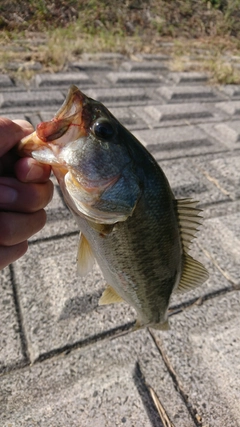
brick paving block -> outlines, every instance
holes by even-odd
[[[6,64],[6,68],[9,70],[20,71],[31,70],[38,71],[42,69],[42,65],[40,62],[30,61],[25,62],[15,61],[11,61]]]
[[[218,108],[221,110],[222,110],[231,116],[232,116],[240,114],[240,101],[229,101],[227,102],[220,102],[216,104],[216,108]]]
[[[100,52],[98,53],[83,53],[82,55],[82,59],[85,61],[115,61],[124,60],[125,58],[125,56],[119,53],[109,52]]]
[[[228,85],[224,86],[221,86],[220,89],[224,94],[232,98],[239,98],[240,96],[240,85]]]
[[[157,89],[157,93],[168,101],[171,102],[184,101],[205,100],[213,101],[219,97],[211,87],[203,86],[192,86],[188,87],[182,86],[163,86]]]
[[[133,85],[142,84],[155,84],[160,82],[162,76],[158,76],[151,73],[145,72],[112,72],[107,74],[106,78],[111,82],[114,84],[135,84]]]
[[[201,168],[201,162],[197,162],[195,157],[187,159],[181,158],[183,159],[166,160],[162,160],[157,156],[155,155],[160,165],[167,177],[174,193],[177,198],[182,198],[191,197],[199,201],[200,205],[231,201],[231,198],[211,181],[204,174]]]
[[[5,88],[14,87],[13,82],[9,76],[5,74],[0,74],[0,87],[1,89]]]
[[[105,62],[95,61],[85,61],[87,62],[79,61],[75,61],[77,62],[72,62],[68,65],[71,67],[78,68],[76,69],[82,70],[88,72],[95,71],[99,71],[99,72],[103,71],[105,72],[111,70],[111,66]]]
[[[237,213],[216,218],[210,218],[205,221],[203,230],[200,237],[199,242],[201,246],[209,255],[218,267],[223,271],[224,275],[236,285],[240,285],[240,274],[239,270],[240,250],[240,214],[238,211]]]
[[[54,91],[21,91],[13,93],[14,92],[6,92],[1,94],[0,101],[0,108],[28,107],[55,105],[61,105],[65,99],[64,95],[59,91]]]
[[[14,267],[20,300],[24,327],[29,348],[30,357],[32,361],[36,360],[39,356],[52,350],[96,337],[100,334],[134,320],[136,316],[134,310],[126,304],[118,304],[110,306],[98,306],[98,301],[102,292],[106,286],[98,267],[94,267],[93,271],[83,278],[77,276],[77,267],[76,263],[78,240],[78,233],[76,235],[38,242],[38,244],[31,245],[26,255],[15,263]]]
[[[196,72],[173,72],[168,74],[168,77],[176,83],[179,84],[183,84],[202,83],[207,82],[208,78],[208,76],[206,73]]]
[[[28,118],[24,115],[26,114],[23,114],[19,112],[20,113],[14,113],[0,114],[1,117],[3,117],[7,118],[11,120],[20,120],[18,119],[24,120],[28,120]]]
[[[240,126],[238,121],[229,121],[225,122],[219,123],[213,125],[207,124],[200,124],[199,126],[207,133],[220,141],[222,145],[224,145],[229,149],[236,149],[239,147],[240,135]]]
[[[118,103],[118,104],[122,103],[135,102],[144,101],[148,100],[148,95],[147,91],[143,88],[107,88],[105,89],[97,88],[95,89],[90,89],[85,91],[86,95],[90,97],[103,103]]]
[[[46,427],[54,426],[63,427],[70,425],[74,427],[109,427],[116,426],[139,427],[143,426],[150,427],[163,425],[155,408],[146,383],[154,389],[172,422],[179,427],[194,427],[195,424],[191,418],[164,364],[152,339],[145,330],[109,341],[109,340],[74,351],[67,355],[30,366],[20,372],[13,372],[7,377],[3,377],[1,382],[2,396],[2,403],[0,409],[0,417],[5,426],[18,427],[22,426],[29,427],[35,425]]]
[[[134,135],[142,142],[155,157],[159,160],[181,157],[185,156],[189,157],[193,155],[200,155],[206,153],[213,153],[217,151],[224,151],[226,148],[205,133],[200,129],[195,126],[190,125],[188,126],[180,126],[165,128],[166,127],[134,131]]]
[[[58,111],[46,111],[40,110],[39,112],[39,116],[42,122],[43,121],[48,121],[52,120],[54,116],[57,112]]]
[[[171,59],[172,58],[168,55],[160,54],[138,54],[137,53],[136,58],[140,60],[155,61],[167,61]]]
[[[166,71],[169,69],[168,68],[165,64],[160,62],[161,61],[155,61],[151,60],[153,61],[132,61],[122,62],[121,67],[125,70],[131,72],[147,72],[145,71],[158,72]]]
[[[146,127],[146,123],[142,120],[127,107],[112,107],[109,109],[116,119],[125,126],[129,130],[140,129]]]
[[[52,86],[68,86],[72,84],[80,85],[92,83],[91,79],[90,79],[86,73],[82,72],[78,72],[70,73],[72,72],[69,72],[65,73],[55,73],[53,74],[49,73],[37,74],[35,77],[35,83],[37,87]]]
[[[24,357],[22,353],[22,349],[21,342],[19,326],[14,300],[13,290],[11,282],[12,278],[8,267],[5,267],[0,273],[0,296],[1,294],[0,303],[0,372],[6,369],[10,369],[24,362]],[[1,385],[0,388],[1,391]]]
[[[240,163],[240,155],[236,155],[220,157],[219,156],[213,159],[209,158],[204,158],[198,159],[195,163],[198,167],[205,175],[209,180],[216,184],[223,194],[228,195],[230,199],[234,200],[240,198],[240,171],[239,167]]]
[[[232,200],[228,203],[223,202],[223,203],[214,204],[206,206],[204,206],[204,217],[206,218],[221,217],[219,216],[230,215],[235,214],[235,213],[240,211],[240,199],[239,199],[232,201]]]
[[[232,122],[222,123],[215,125],[215,128],[222,136],[224,140],[224,136],[225,137],[232,143],[238,143],[240,139],[240,125],[238,121],[234,121]]]
[[[36,128],[36,127],[41,121],[40,117],[38,113],[33,113],[31,114],[26,114],[25,116],[28,121],[33,125],[34,129]]]
[[[239,356],[240,347],[239,330],[239,314],[240,292],[232,292],[207,301],[202,306],[195,306],[171,318],[172,329],[162,337],[160,332],[152,331],[162,352],[166,355],[169,364],[175,373],[184,393],[187,397],[188,405],[193,407],[201,420],[201,425],[209,427],[227,426],[240,427],[240,415],[238,403],[240,398],[240,377],[236,370],[236,362]]]
[[[215,120],[218,119],[217,115],[214,110],[209,107],[209,104],[189,103],[179,104],[155,105],[149,105],[145,107],[132,107],[132,111],[136,112],[140,117],[144,116],[145,120],[146,120],[152,124],[156,124],[154,123],[170,121],[172,123],[173,121],[190,120],[194,119],[199,121],[203,119],[211,119]],[[145,117],[145,113],[148,115]]]

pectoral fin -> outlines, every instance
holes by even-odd
[[[116,303],[124,302],[124,301],[116,292],[111,286],[108,286],[101,296],[99,301],[99,305],[104,305]]]
[[[95,262],[95,259],[88,241],[82,233],[80,233],[79,240],[77,258],[77,272],[80,276],[84,276],[88,274],[92,269]]]

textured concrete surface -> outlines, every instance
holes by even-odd
[[[177,197],[192,197],[200,201],[200,205],[204,210],[205,221],[197,239],[192,246],[192,254],[208,268],[211,277],[202,287],[185,294],[173,296],[169,310],[171,330],[164,332],[149,330],[130,332],[135,318],[134,310],[125,304],[98,307],[98,301],[105,284],[98,266],[84,278],[77,277],[75,264],[78,235],[78,229],[66,207],[54,177],[55,192],[53,200],[47,208],[48,222],[44,229],[31,238],[27,254],[0,273],[0,426],[89,427],[102,426],[159,427],[240,427],[240,379],[239,366],[240,344],[240,272],[240,144],[240,86],[211,86],[205,73],[188,72],[184,73],[172,72],[169,68],[169,57],[162,55],[136,55],[135,60],[112,54],[85,55],[62,73],[53,74],[41,73],[41,67],[28,88],[6,75],[0,75],[0,115],[14,119],[25,118],[35,126],[41,121],[50,120],[65,98],[69,85],[73,83],[90,96],[103,102],[122,123],[137,136],[155,157],[165,172]]]

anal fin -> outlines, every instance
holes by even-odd
[[[108,286],[104,291],[102,295],[99,300],[99,305],[105,305],[109,304],[118,303],[124,302],[124,301],[116,292],[111,286]]]
[[[90,244],[82,233],[80,233],[79,240],[77,258],[77,272],[80,276],[84,276],[88,274],[92,269],[95,262],[95,260]]]

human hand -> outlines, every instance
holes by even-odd
[[[27,239],[42,229],[46,221],[46,214],[43,208],[50,202],[53,192],[53,185],[49,178],[51,170],[50,166],[41,164],[31,158],[19,158],[12,148],[25,136],[33,131],[31,124],[23,120],[19,120],[14,122],[6,118],[0,117],[0,270],[23,255],[27,251],[28,245]]]

